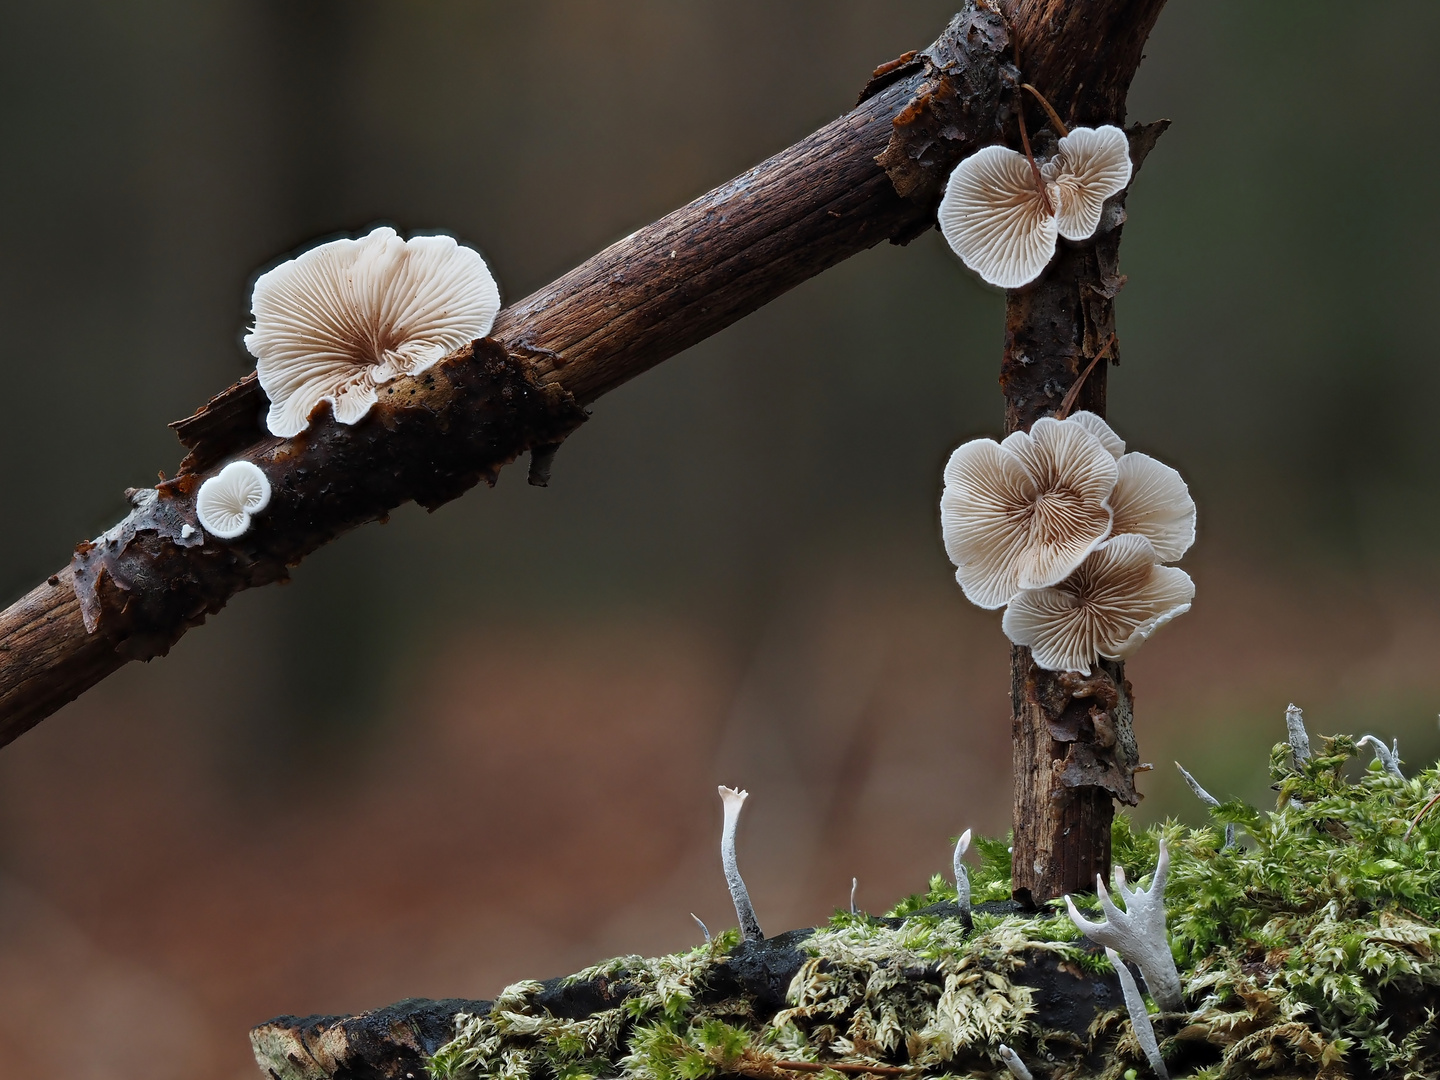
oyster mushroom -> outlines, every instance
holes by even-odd
[[[241,536],[249,529],[253,515],[265,509],[271,497],[271,485],[264,472],[250,461],[237,460],[229,463],[217,474],[206,479],[200,486],[195,503],[197,516],[205,531],[218,538],[228,540]]]
[[[365,416],[377,399],[376,388],[401,376],[425,370],[456,349],[488,333],[500,306],[498,287],[480,254],[447,236],[417,236],[403,241],[392,228],[381,227],[358,239],[342,239],[319,245],[259,276],[251,298],[255,325],[245,338],[246,348],[257,358],[257,377],[271,404],[265,423],[273,435],[291,437],[306,429],[313,410],[322,402],[330,402],[336,421],[351,425]]]
[[[1000,145],[983,148],[961,162],[951,174],[937,214],[941,231],[956,254],[988,283],[1014,289],[1037,279],[1055,252],[1057,236],[1074,241],[1088,240],[1098,228],[1105,200],[1126,188],[1132,173],[1128,142],[1122,129],[1107,124],[1099,128],[1075,128],[1059,140],[1056,156],[1039,165],[1039,177],[1027,156]]]
[[[1067,578],[1110,533],[1113,518],[1108,500],[1117,478],[1116,458],[1080,421],[1042,418],[1027,432],[1014,432],[1001,443],[988,439],[975,439],[955,449],[945,468],[941,510],[942,532],[946,550],[957,569],[956,576],[969,601],[989,610],[1006,605],[1022,590],[1053,586]]]
[[[1113,660],[1127,659],[1161,626],[1189,609],[1194,595],[1194,583],[1184,571],[1158,564],[1153,544],[1144,536],[1129,534],[1112,538],[1088,556],[1075,573],[1056,586],[1023,591],[1011,600],[1002,621],[1002,629],[1013,643],[1030,647],[1036,664],[1048,670],[1073,671],[1088,675],[1097,657]]]

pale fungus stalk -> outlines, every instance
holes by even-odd
[[[1017,1053],[1010,1047],[1002,1043],[998,1047],[998,1054],[1012,1077],[1016,1080],[1033,1080],[1032,1074]]]
[[[738,869],[736,858],[735,835],[739,816],[748,792],[720,786],[718,790],[723,802],[724,816],[721,845],[722,864],[726,880],[736,910],[743,941],[761,941],[764,936],[757,919],[745,884]]]
[[[1311,751],[1308,733],[1305,726],[1301,709],[1291,702],[1286,710],[1287,739],[1291,749],[1293,767],[1298,771],[1311,759]]]
[[[1205,789],[1199,783],[1177,760],[1175,764],[1187,784],[1195,795],[1208,807],[1212,809],[1220,808],[1220,802]],[[1227,823],[1225,827],[1225,847],[1232,847],[1235,842],[1235,827],[1233,823]]]
[[[1168,846],[1162,838],[1159,845],[1159,859],[1149,890],[1128,888],[1123,867],[1117,864],[1113,870],[1115,887],[1127,907],[1122,913],[1114,903],[1101,878],[1097,877],[1097,895],[1108,922],[1096,923],[1082,917],[1069,894],[1064,898],[1070,918],[1082,934],[1099,944],[1117,950],[1139,967],[1151,994],[1164,1010],[1174,1011],[1183,1007],[1181,984],[1167,936],[1164,890],[1169,864]]]
[[[701,930],[707,944],[712,943],[712,936],[706,924],[692,911],[691,918]]]
[[[381,227],[361,238],[336,240],[311,249],[258,277],[252,299],[254,326],[245,339],[246,348],[257,358],[257,377],[271,404],[265,421],[272,435],[294,437],[308,426],[310,414],[320,403],[329,401],[336,421],[351,425],[363,418],[377,401],[377,388],[399,377],[423,371],[462,346],[489,333],[500,305],[498,286],[480,254],[447,236],[416,236],[403,241],[392,228]]]
[[[1373,746],[1375,757],[1379,761],[1387,774],[1397,779],[1404,780],[1404,775],[1400,767],[1400,761],[1398,747],[1398,739],[1394,740],[1394,747],[1388,747],[1379,739],[1372,735],[1366,735],[1357,741],[1357,747],[1368,745]]]
[[[971,843],[972,831],[968,828],[959,838],[954,850],[953,867],[957,891],[957,905],[962,915],[968,915],[971,910],[971,885],[967,869],[964,864],[963,859]]]
[[[1098,228],[1106,199],[1122,191],[1130,181],[1132,169],[1127,138],[1119,127],[1076,128],[1062,134],[1055,156],[1038,165],[1029,152],[1029,141],[1022,122],[1023,154],[999,145],[986,147],[960,162],[950,177],[937,214],[941,230],[954,252],[987,282],[1008,289],[1024,286],[1039,277],[1055,252],[1058,236],[1075,242],[1089,239]]]
[[[1161,1080],[1170,1080],[1159,1050],[1158,1042],[1152,1021],[1133,976],[1124,962],[1114,949],[1107,946],[1105,952],[1117,973],[1135,1037],[1157,1077]]]
[[[238,538],[248,530],[253,516],[266,508],[271,498],[271,485],[264,472],[251,461],[237,460],[229,463],[217,474],[205,480],[200,486],[195,503],[197,517],[206,532],[220,539],[228,540]]]

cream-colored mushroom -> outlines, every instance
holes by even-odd
[[[363,418],[377,400],[376,387],[404,375],[422,371],[459,347],[488,333],[499,309],[498,287],[480,254],[447,236],[418,236],[403,241],[392,228],[381,227],[358,239],[341,239],[318,246],[260,276],[252,294],[254,325],[244,342],[257,361],[257,376],[271,403],[266,423],[272,434],[288,438],[306,429],[311,412],[323,401],[330,401],[336,421],[350,425]]]
[[[1132,171],[1127,140],[1122,129],[1108,125],[1096,129],[1076,128],[1060,139],[1056,155],[1041,165],[1038,184],[1035,169],[1024,155],[1000,145],[985,147],[961,162],[950,176],[938,213],[940,229],[955,253],[987,282],[1006,288],[1019,288],[1038,277],[1054,254],[1057,236],[1076,241],[1090,238],[1098,227],[1104,202],[1128,185]]]
[[[237,460],[229,463],[217,474],[206,479],[200,486],[195,503],[197,516],[205,531],[220,539],[234,539],[248,531],[253,515],[265,509],[271,497],[271,485],[263,471],[251,461]]]
[[[1093,552],[1070,577],[1056,586],[1022,592],[1010,602],[1001,624],[1011,642],[1030,647],[1036,663],[1044,669],[1089,673],[1098,656],[1117,661],[1131,656],[1160,626],[1188,610],[1194,597],[1194,583],[1184,571],[1158,564],[1153,544],[1143,535],[1129,534],[1112,538]]]
[[[1184,480],[1175,469],[1143,453],[1130,452],[1123,455],[1118,462],[1117,483],[1110,500],[1114,515],[1113,535],[1138,534],[1149,539],[1160,562],[1172,562],[1180,559],[1194,542],[1196,530],[1196,506]]]
[[[1117,461],[1125,454],[1126,444],[1103,418],[1092,412],[1081,410],[1071,414],[1068,418],[1094,435]]]
[[[957,449],[946,464],[941,505],[942,533],[947,552],[957,568],[956,577],[970,602],[989,609],[1005,606],[1020,591],[1058,584],[1074,571],[1110,533],[1112,516],[1108,500],[1117,476],[1117,464],[1111,452],[1078,421],[1041,418],[1026,432],[1015,432],[999,444],[989,439],[972,440]]]

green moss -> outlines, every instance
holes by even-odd
[[[1440,808],[1410,827],[1440,785],[1440,769],[1399,781],[1372,767],[1357,771],[1353,739],[1318,739],[1315,758],[1296,772],[1283,745],[1271,755],[1278,809],[1266,812],[1236,802],[1220,806],[1201,829],[1170,822],[1139,832],[1122,816],[1114,824],[1114,858],[1136,882],[1152,873],[1162,836],[1172,852],[1167,904],[1173,948],[1192,1012],[1159,1018],[1163,1049],[1175,1074],[1215,1080],[1248,1077],[1440,1076],[1440,930]],[[491,1076],[527,1080],[635,1077],[650,1080],[703,1080],[724,1074],[780,1078],[783,1060],[911,1065],[919,1076],[1001,1076],[998,1044],[1014,1046],[1039,1074],[1062,1080],[1150,1075],[1122,1010],[1103,1013],[1082,1040],[1039,1023],[1034,991],[1014,976],[1044,956],[1077,972],[1110,974],[1105,957],[1086,948],[1068,919],[1054,912],[1034,918],[976,912],[971,932],[956,918],[920,912],[955,896],[954,886],[937,874],[926,891],[899,902],[885,921],[841,912],[803,944],[809,957],[792,980],[786,1009],[771,1017],[755,1017],[744,1000],[729,998],[707,1005],[703,991],[737,941],[734,931],[687,953],[653,959],[625,957],[572,977],[626,984],[634,991],[622,1006],[579,1020],[556,1019],[535,1004],[539,983],[508,987],[487,1016],[457,1016],[455,1036],[430,1062],[436,1078]],[[980,839],[971,888],[976,904],[1010,898],[1010,858],[1005,841]],[[1240,827],[1241,844],[1223,847],[1226,823]]]

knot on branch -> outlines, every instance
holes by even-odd
[[[938,39],[926,49],[878,68],[860,97],[862,101],[902,77],[923,72],[919,85],[906,107],[895,117],[890,142],[876,160],[887,173],[898,195],[930,208],[937,204],[950,173],[961,158],[978,147],[998,140],[1010,108],[1005,94],[1017,81],[1015,68],[1007,60],[1011,39],[1001,12],[971,1],[957,14]]]

